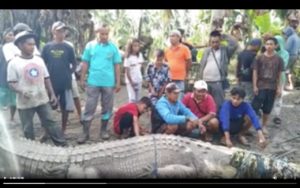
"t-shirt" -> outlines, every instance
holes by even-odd
[[[283,70],[283,61],[281,57],[276,54],[272,57],[268,57],[263,54],[259,56],[258,56],[254,63],[253,69],[258,71],[257,72],[257,87],[260,89],[271,89],[276,90],[277,85],[276,81],[279,73],[280,75]]]
[[[125,113],[129,113],[133,115],[133,116],[137,116],[138,117],[139,115],[138,108],[136,103],[130,103],[126,104],[120,107],[115,114],[114,119],[114,129],[115,133],[120,134],[120,126],[119,124],[121,119]]]
[[[74,44],[72,42],[65,40],[64,41],[64,42],[70,45],[73,49],[74,51]],[[72,80],[76,80],[76,77],[74,71],[72,74]],[[70,67],[71,69],[73,65],[71,65]],[[79,66],[77,65],[76,68],[77,66],[76,70]],[[75,54],[75,52],[73,53]],[[75,55],[75,56],[76,56],[77,55]],[[76,71],[75,70],[75,72],[76,72]]]
[[[185,95],[182,100],[182,103],[188,108],[199,118],[201,118],[208,114],[216,114],[216,106],[215,102],[213,98],[210,94],[206,94],[202,100],[203,101],[197,102],[194,98],[194,94],[190,92],[190,93],[185,94]]]
[[[65,42],[59,43],[53,41],[48,43],[47,43],[43,49],[42,54],[42,56],[48,69],[53,88],[56,91],[60,91],[73,88],[72,87],[72,71],[69,65],[76,66],[76,63],[74,50],[70,45]]]
[[[220,81],[221,79],[220,70],[219,72],[219,67],[221,67],[220,63],[221,61],[221,51],[219,48],[218,50],[214,50],[215,56],[217,60],[217,63],[214,57],[212,52],[210,52],[207,59],[207,63],[203,71],[203,79],[206,81],[212,81],[210,82]],[[217,64],[218,63],[218,66]]]
[[[256,53],[252,51],[248,50],[243,50],[238,56],[237,74],[237,78],[238,77],[242,80],[240,81],[248,82],[252,82],[252,69],[253,63],[255,59]]]
[[[177,45],[179,46],[173,47],[171,46],[170,48],[166,49],[165,53],[165,57],[167,62],[170,69],[171,79],[174,80],[185,80],[186,76],[186,66],[187,60],[191,59],[191,53],[188,47],[182,44]]]
[[[43,59],[35,55],[32,59],[25,59],[21,57],[16,57],[12,59],[8,65],[7,78],[8,82],[17,82],[20,89],[30,94],[30,98],[29,99],[18,93],[17,92],[17,97],[16,104],[18,109],[26,109],[36,107],[47,103],[49,100],[44,83],[45,79],[49,77],[48,71],[44,63]]]
[[[12,42],[8,43],[7,43],[3,45],[3,51],[6,61],[8,62],[14,58],[14,57],[22,55],[21,54],[21,52],[19,48]],[[39,57],[40,53],[36,46],[35,45],[34,54],[34,55],[38,55]]]
[[[90,42],[86,45],[86,46],[82,56],[82,60],[87,63],[89,64],[88,75],[87,83],[92,86],[103,87],[114,87],[115,85],[115,72],[114,65],[116,64],[120,64],[121,62],[121,57],[118,49],[113,43],[109,42],[104,44],[100,43],[95,40]]]
[[[142,54],[140,52],[138,56],[134,55],[130,55],[129,57],[124,59],[124,67],[129,68],[129,73],[133,82],[136,83],[141,83],[142,81],[143,80],[141,71],[142,63],[144,63],[144,59]],[[126,83],[130,83],[129,82],[127,75],[125,75],[125,79]]]
[[[246,115],[249,117],[252,123],[252,124],[255,128],[257,130],[261,129],[261,127],[258,119],[253,109],[250,104],[246,102],[242,102],[238,107],[233,106],[231,102],[232,101],[227,100],[229,101],[225,101],[222,106],[219,113],[219,117],[220,123],[224,131],[229,131],[230,127],[230,121],[233,121],[242,118]]]

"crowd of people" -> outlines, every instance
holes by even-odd
[[[74,74],[77,66],[77,62],[73,44],[65,39],[66,24],[59,21],[52,25],[53,40],[47,43],[39,53],[37,46],[36,36],[28,25],[19,22],[13,29],[8,29],[3,33],[4,43],[0,50],[0,105],[2,109],[10,107],[11,111],[10,124],[14,124],[16,108],[18,111],[24,135],[27,139],[35,139],[33,120],[34,114],[37,113],[44,131],[41,141],[45,141],[49,136],[57,146],[67,146],[66,135],[69,113],[76,109],[83,128],[82,134],[78,136],[78,143],[83,145],[90,137],[90,128],[101,96],[101,119],[100,138],[106,141],[111,136],[108,130],[109,120],[113,118],[113,132],[120,138],[125,138],[147,134],[172,134],[190,137],[196,137],[210,143],[216,134],[221,134],[220,143],[232,148],[232,135],[237,135],[238,141],[244,145],[249,145],[245,135],[252,126],[257,130],[259,144],[264,148],[268,134],[269,116],[273,109],[275,113],[274,123],[281,124],[280,112],[282,101],[282,93],[284,89],[293,90],[291,75],[294,65],[299,58],[300,40],[296,32],[298,25],[290,25],[283,30],[283,35],[264,34],[261,39],[255,38],[248,42],[244,50],[238,53],[237,58],[236,77],[239,85],[230,89],[230,99],[225,100],[225,90],[229,88],[228,79],[228,68],[234,52],[232,46],[220,44],[224,35],[218,29],[211,32],[209,38],[209,44],[206,48],[200,61],[199,78],[194,84],[192,92],[186,92],[185,83],[192,65],[195,60],[193,52],[187,43],[182,41],[182,30],[174,30],[170,32],[170,46],[165,49],[156,49],[154,53],[154,61],[149,63],[143,76],[141,69],[145,61],[140,49],[140,41],[136,38],[131,39],[128,44],[125,53],[121,56],[119,49],[109,38],[110,27],[105,24],[95,24],[96,39],[87,43],[81,57],[81,73],[79,83],[80,88],[86,92],[86,103],[82,113],[77,82]],[[121,90],[121,63],[125,69],[125,79],[129,102],[121,105],[114,114],[113,107],[115,94]],[[151,131],[140,124],[140,115],[150,113]],[[53,111],[59,107],[61,112],[61,127],[54,121]],[[147,82],[148,96],[142,96],[143,81]]]

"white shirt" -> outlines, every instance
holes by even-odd
[[[212,82],[216,81],[220,81],[221,79],[221,77],[219,69],[213,56],[212,52],[211,51],[208,57],[207,62],[207,63],[204,69],[203,74],[203,79],[206,81],[212,81]],[[219,64],[221,59],[221,50],[219,49],[216,51],[214,51],[215,53],[216,58]],[[219,65],[219,67],[221,67],[220,63]]]
[[[142,63],[144,63],[144,59],[141,53],[139,53],[139,56],[134,55],[130,55],[129,57],[124,59],[124,67],[130,68],[129,69],[129,73],[133,82],[136,83],[141,83],[142,81],[143,80],[141,71]],[[125,75],[125,79],[126,83],[129,83],[129,81],[127,77],[127,75]]]
[[[43,59],[38,56],[35,56],[31,59],[25,59],[18,56],[11,60],[8,64],[7,73],[7,78],[8,82],[10,81],[17,82],[19,88],[30,95],[29,99],[18,93],[17,92],[17,97],[16,104],[18,109],[26,109],[36,107],[43,104],[46,104],[49,100],[46,90],[44,80],[46,78],[50,76],[43,60]]]
[[[8,62],[14,58],[14,57],[22,55],[21,54],[21,52],[19,48],[12,42],[8,43],[7,43],[3,45],[3,50],[4,56],[7,62]],[[40,55],[40,53],[36,46],[35,45],[34,54],[35,55]]]

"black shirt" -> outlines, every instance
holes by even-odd
[[[248,82],[252,82],[253,63],[255,59],[256,55],[256,53],[252,51],[248,50],[243,50],[238,56],[237,74],[237,77],[241,80],[239,81]]]
[[[74,49],[68,44],[64,42],[60,43],[58,43],[53,41],[48,43],[47,43],[43,49],[42,53],[42,57],[44,60],[49,72],[51,81],[53,86],[54,91],[60,91],[73,88],[72,87],[72,71],[70,65],[71,63],[73,67],[76,67],[76,62]]]

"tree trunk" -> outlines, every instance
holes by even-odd
[[[81,54],[84,48],[86,43],[94,38],[93,31],[93,24],[89,10],[79,10],[81,9],[74,10],[70,10],[66,9],[62,10],[61,9],[57,10],[41,9],[43,10],[0,10],[0,32],[2,33],[7,28],[12,27],[18,23],[22,22],[30,26],[34,32],[38,37],[39,43],[37,45],[49,42],[51,39],[52,41],[51,28],[52,24],[56,21],[61,21],[65,23],[69,28],[69,33],[66,39],[74,44],[75,50],[78,57]]]

